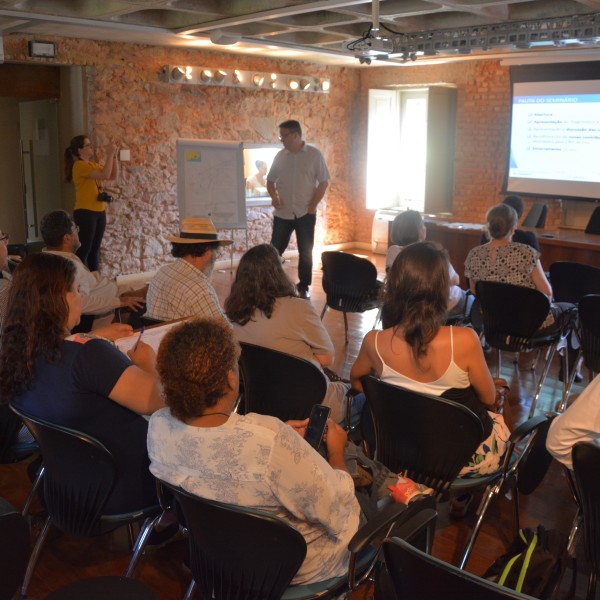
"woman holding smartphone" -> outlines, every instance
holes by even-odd
[[[265,511],[285,519],[303,535],[308,545],[306,558],[292,583],[302,584],[320,581],[345,574],[348,563],[348,542],[358,529],[360,509],[355,496],[354,483],[345,463],[346,432],[338,425],[329,419],[325,442],[328,456],[327,461],[302,438],[309,419],[284,423],[274,417],[252,413],[240,415],[232,411],[239,393],[238,361],[240,349],[228,324],[222,320],[198,320],[184,322],[171,330],[162,341],[157,358],[157,369],[162,383],[166,406],[151,417],[148,433],[148,449],[151,461],[150,469],[155,476],[200,497]]]
[[[65,177],[67,182],[74,182],[76,197],[73,218],[79,229],[79,237],[81,245],[76,254],[91,271],[99,271],[99,253],[106,225],[106,203],[102,198],[108,195],[102,196],[103,182],[109,180],[117,180],[119,175],[119,165],[117,157],[117,146],[112,142],[105,147],[106,161],[104,165],[92,160],[94,152],[90,139],[85,135],[79,135],[72,138],[69,146],[65,151]]]

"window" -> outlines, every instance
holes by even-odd
[[[433,86],[428,88],[412,89],[369,90],[369,111],[367,167],[367,209],[391,208],[412,209],[424,212],[443,212],[451,209],[452,193],[454,145],[454,121],[455,89],[443,86]]]

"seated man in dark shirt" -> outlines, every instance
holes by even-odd
[[[540,248],[538,240],[534,232],[519,230],[515,230],[511,241],[528,245],[539,251],[540,251]],[[509,195],[504,199],[502,203],[512,207],[517,214],[519,221],[524,213],[524,204],[522,198],[517,195]],[[481,235],[480,244],[486,243],[490,240],[486,231]]]

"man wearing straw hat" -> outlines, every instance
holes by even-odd
[[[164,236],[172,245],[172,254],[177,261],[161,267],[150,283],[147,295],[147,317],[158,320],[166,321],[193,316],[209,318],[226,318],[210,279],[217,256],[219,247],[231,244],[232,240],[218,239],[217,232],[211,220],[207,218],[188,217],[181,220],[181,233],[177,236]]]

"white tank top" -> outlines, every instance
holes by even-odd
[[[396,371],[387,365],[379,353],[378,344],[378,338],[379,332],[376,334],[375,347],[377,353],[383,365],[380,379],[388,383],[402,387],[416,392],[429,394],[439,396],[449,389],[454,388],[462,389],[470,386],[470,381],[467,372],[461,369],[453,360],[453,329],[451,325],[450,329],[451,349],[450,362],[445,372],[437,380],[430,382],[421,382],[410,378]]]

